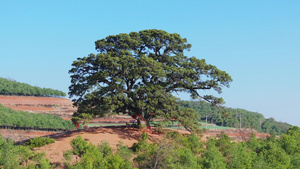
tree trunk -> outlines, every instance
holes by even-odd
[[[138,117],[137,119],[137,126],[139,129],[141,122],[141,121]]]
[[[141,126],[143,125],[147,125],[146,121],[143,121],[139,118],[137,118],[137,123],[139,128],[143,127]]]
[[[149,127],[150,125],[150,120],[148,118],[146,121],[146,126]]]

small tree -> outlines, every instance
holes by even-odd
[[[184,55],[184,51],[189,51],[191,46],[186,39],[175,33],[171,34],[165,31],[152,29],[138,32],[125,33],[113,36],[109,36],[95,42],[98,54],[91,54],[86,57],[80,58],[73,62],[72,68],[69,72],[71,75],[71,85],[69,88],[69,94],[78,110],[74,115],[78,117],[81,114],[91,114],[94,116],[103,116],[108,113],[112,112],[119,113],[127,113],[140,122],[144,120],[148,126],[153,118],[179,119],[183,126],[190,128],[188,124],[195,124],[196,118],[181,118],[184,116],[194,116],[195,112],[187,109],[179,109],[179,99],[171,95],[175,92],[185,92],[189,93],[193,99],[200,98],[212,103],[217,104],[222,103],[223,99],[207,95],[203,96],[199,94],[199,90],[205,90],[214,89],[220,94],[223,86],[228,87],[232,79],[227,73],[216,68],[215,66],[207,64],[204,59],[201,60],[194,57],[189,58]],[[186,121],[182,123],[182,119]],[[189,123],[185,120],[189,119]]]

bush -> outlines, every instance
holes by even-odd
[[[126,159],[129,160],[132,156],[132,150],[129,149],[128,146],[122,144],[124,143],[120,141],[118,145],[117,146],[117,153],[122,159]]]
[[[31,148],[31,149],[37,147],[41,147],[45,145],[50,144],[55,142],[55,139],[50,138],[46,137],[37,137],[33,139],[32,139],[28,142],[27,142],[23,145],[28,146]]]
[[[89,146],[87,142],[80,136],[77,136],[76,138],[71,141],[71,146],[72,146],[74,150],[74,154],[81,156],[87,152]]]
[[[124,150],[129,147],[125,146],[124,146],[120,143],[117,149],[121,151],[117,153],[114,153],[110,146],[108,142],[103,142],[99,145],[97,147],[91,143],[88,144],[81,136],[78,136],[70,142],[73,148],[73,150],[74,151],[70,150],[69,151],[64,153],[64,155],[66,159],[70,156],[72,152],[80,156],[80,161],[74,164],[68,164],[68,168],[72,169],[83,168],[97,168],[118,169],[133,169],[132,164],[128,159],[127,155],[131,157],[131,153],[127,153],[131,151],[130,150]],[[122,154],[124,158],[121,157]]]
[[[67,161],[71,161],[72,160],[72,156],[74,152],[71,150],[69,150],[65,152],[64,151],[63,156],[66,160]]]
[[[132,147],[131,148],[133,152],[137,152],[141,151],[145,149],[147,149],[148,145],[149,147],[148,140],[148,133],[147,135],[144,131],[142,134],[142,136],[138,143],[134,143]]]

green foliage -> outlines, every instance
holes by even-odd
[[[258,141],[255,135],[255,134],[252,133],[249,140],[246,142],[247,146],[247,147],[251,149],[251,151],[255,152],[259,152],[259,149],[260,151],[262,144],[261,146],[259,139]]]
[[[117,146],[117,154],[123,159],[125,159],[130,160],[130,159],[132,156],[132,150],[128,148],[130,147],[123,145],[123,142],[119,142],[119,144]]]
[[[130,168],[134,168],[128,163],[128,161],[123,159],[118,155],[114,155],[112,156],[108,156],[107,160],[108,164],[107,168],[116,169]],[[126,161],[127,163],[124,162]]]
[[[204,143],[200,142],[200,137],[194,134],[195,133],[186,136],[175,134],[175,136],[173,132],[169,133],[168,133],[166,137],[172,139],[174,143],[178,144],[181,147],[183,147],[189,150],[192,154],[196,155],[203,151],[203,144]]]
[[[195,168],[199,168],[202,166],[198,163],[199,161],[200,153],[203,147],[199,137],[193,134],[187,137],[179,135],[174,132],[170,132],[166,134],[166,138],[158,143],[148,143],[147,137],[142,137],[138,143],[139,147],[139,151],[135,151],[137,157],[133,160],[142,168],[183,168],[181,169],[189,168],[193,169]],[[134,144],[133,149],[136,144]]]
[[[286,132],[291,126],[292,125],[288,125],[290,124],[275,121],[273,118],[268,118],[270,119],[267,119],[263,122],[262,127],[262,131],[268,133],[272,134],[279,135]]]
[[[68,168],[72,169],[76,169],[80,168],[85,169],[102,168],[113,169],[133,169],[132,165],[128,159],[129,158],[131,158],[131,156],[124,158],[123,159],[120,155],[124,155],[125,149],[119,154],[118,153],[114,153],[107,142],[103,142],[101,145],[96,146],[90,143],[89,144],[84,140],[83,140],[81,136],[78,136],[70,142],[73,148],[73,152],[81,157],[79,162],[73,165],[69,165]],[[119,145],[120,150],[125,148],[121,145]],[[125,154],[130,155],[126,153],[125,153]]]
[[[105,141],[103,142],[99,145],[97,146],[99,147],[97,147],[99,151],[103,154],[103,157],[107,157],[112,155],[113,153],[113,152],[108,142]]]
[[[287,131],[287,133],[282,135],[279,139],[279,143],[282,149],[284,149],[287,154],[291,155],[300,154],[300,128],[296,126],[295,126],[291,128]]]
[[[30,139],[30,141],[25,143],[24,145],[27,146],[32,149],[32,148],[41,147],[45,145],[47,145],[55,142],[55,139],[46,137],[36,137],[32,139]]]
[[[7,108],[0,104],[0,125],[4,125],[17,127],[38,127],[42,128],[61,129],[71,129],[75,128],[72,122],[64,120],[61,117],[52,115],[41,114],[37,114],[26,112],[18,111],[12,110],[14,109]]]
[[[262,149],[261,153],[264,155],[264,159],[266,163],[267,163],[269,167],[274,168],[288,168],[290,164],[290,158],[283,149],[274,143],[272,142],[268,142]]]
[[[197,116],[193,116],[199,121],[206,122],[206,118],[209,123],[214,123],[219,126],[234,127],[238,128],[240,124],[240,114],[242,120],[241,127],[246,128],[252,128],[260,132],[268,133],[272,134],[279,135],[286,132],[292,126],[286,123],[276,122],[273,118],[265,119],[263,115],[258,113],[252,112],[242,109],[235,109],[222,107],[218,107],[203,101],[181,101],[181,107],[190,108],[196,111]]]
[[[63,152],[63,156],[66,160],[68,162],[72,160],[72,155],[75,153],[71,150],[67,150],[69,151]]]
[[[82,122],[82,125],[84,125],[88,124],[91,119],[92,121],[92,115],[90,114],[85,113],[79,114],[76,112],[73,114],[73,116],[72,120],[73,124],[79,124],[79,122]]]
[[[14,144],[10,139],[6,140],[3,139],[1,135],[0,136],[0,168],[7,169],[13,169],[34,168],[49,168],[53,167],[50,164],[49,160],[44,158],[45,155],[43,153],[39,153],[29,150],[31,149],[27,146],[20,146],[14,145]]]
[[[68,164],[67,168],[73,169],[84,168],[130,169],[136,166],[139,168],[151,168],[155,169],[164,168],[173,169],[222,168],[243,168],[247,169],[258,168],[262,169],[283,168],[299,168],[300,160],[300,154],[299,150],[300,140],[300,127],[291,127],[288,132],[280,137],[276,137],[273,135],[266,139],[256,139],[253,134],[248,142],[234,142],[228,136],[223,133],[215,138],[211,138],[205,142],[200,142],[200,137],[194,134],[186,135],[182,135],[175,132],[168,132],[163,140],[160,140],[156,143],[149,143],[148,139],[148,135],[144,133],[138,143],[132,146],[133,152],[126,146],[120,142],[115,152],[114,152],[106,141],[101,144],[96,146],[87,142],[79,136],[71,141],[73,149],[64,153],[65,158],[70,158],[66,161],[70,161],[72,153],[80,156],[79,161],[73,164]],[[33,152],[26,146],[15,146],[11,140],[4,140],[0,137],[0,168],[54,168],[50,165],[49,160],[44,158],[44,154]]]
[[[148,143],[148,136],[149,138],[148,134],[147,134],[144,132],[143,131],[141,139],[137,142],[139,143],[134,143],[132,147],[133,152],[137,152],[145,150],[149,144]]]
[[[1,141],[0,152],[0,166],[2,166],[6,168],[18,168],[19,166],[18,155],[19,157],[18,151],[18,147],[13,145],[13,142],[10,140],[6,140],[8,141],[3,140],[1,136],[0,141]]]
[[[81,156],[87,152],[90,147],[86,141],[79,135],[80,136],[78,136],[74,139],[71,141],[71,145],[73,149],[74,154]]]
[[[227,165],[228,165],[229,168],[244,168],[246,169],[255,168],[254,165],[255,160],[256,156],[256,153],[252,151],[248,151],[248,147],[245,144],[241,143],[233,143],[227,148],[229,149],[223,151],[226,151],[226,156],[224,156],[230,159],[230,160]]]
[[[232,139],[227,135],[223,133],[221,133],[221,134],[217,136],[217,138],[215,142],[215,146],[218,147],[220,152],[222,152],[222,154],[227,155],[226,152],[229,148],[231,145],[231,143]]]
[[[134,152],[138,155],[134,160],[140,168],[210,168],[243,168],[247,169],[254,168],[269,168],[267,169],[276,168],[299,168],[300,160],[299,144],[300,131],[299,127],[293,127],[288,130],[288,132],[277,139],[274,135],[264,140],[260,139],[256,139],[254,135],[246,142],[233,142],[224,132],[215,138],[211,138],[205,143],[201,142],[199,137],[195,135],[184,136],[173,132],[166,133],[166,139],[157,143],[149,143],[142,139],[141,143],[146,144],[142,150]]]
[[[299,165],[300,167],[300,153],[295,153],[295,154],[291,156],[291,166],[294,166],[296,168],[300,168]]]
[[[29,96],[66,96],[66,94],[65,93],[61,91],[48,88],[43,88],[30,86],[29,84],[17,82],[13,80],[10,80],[3,78],[0,77],[0,94],[3,95],[10,95]]]
[[[203,145],[200,141],[200,137],[194,134],[189,135],[188,137],[184,137],[187,138],[186,144],[184,146],[190,150],[193,154],[198,154],[202,151],[203,147]]]
[[[104,116],[109,113],[113,112],[118,113],[127,113],[137,119],[138,121],[145,120],[148,126],[153,118],[164,118],[170,120],[176,117],[181,124],[190,130],[198,129],[194,111],[190,109],[179,109],[179,99],[172,95],[173,92],[188,92],[193,99],[199,98],[215,104],[221,103],[222,99],[207,95],[201,96],[199,90],[214,90],[221,94],[223,87],[229,87],[229,83],[233,80],[225,71],[218,70],[215,66],[207,64],[204,59],[200,60],[195,57],[190,58],[184,55],[184,51],[189,51],[191,47],[187,40],[176,33],[171,34],[161,30],[152,29],[126,34],[112,35],[97,41],[95,43],[98,54],[91,54],[86,57],[79,58],[73,62],[70,72],[71,76],[71,85],[69,88],[69,95],[78,107],[78,111],[73,115],[80,118],[80,114],[90,114],[94,116]]]
[[[50,169],[55,167],[55,164],[51,165],[49,159],[46,159],[44,158],[38,161],[39,163],[39,165],[35,168],[42,169]]]
[[[202,162],[203,168],[212,168],[225,169],[226,167],[226,162],[225,158],[215,145],[215,144],[214,140],[209,140],[206,145],[206,148],[202,156]]]
[[[139,166],[147,168],[167,168],[165,162],[166,164],[166,158],[165,154],[166,148],[170,148],[170,146],[168,146],[161,144],[151,144],[147,143],[146,142],[147,146],[143,147],[142,151],[140,151],[138,156],[133,160],[138,163]]]

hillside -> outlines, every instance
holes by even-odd
[[[247,128],[253,128],[259,132],[268,133],[272,134],[279,135],[286,132],[291,126],[290,124],[276,121],[272,118],[265,118],[262,114],[242,109],[237,109],[222,107],[217,107],[203,101],[183,101],[182,106],[191,108],[195,109],[199,116],[198,120],[204,122],[213,123],[219,126],[231,127],[240,128],[238,127]]]
[[[277,137],[272,136],[265,139],[257,139],[252,135],[242,142],[232,140],[230,137],[234,134],[221,133],[214,135],[206,133],[199,137],[193,134],[188,134],[179,130],[179,134],[172,132],[165,131],[165,134],[150,134],[147,129],[138,130],[133,128],[117,127],[101,127],[99,128],[92,128],[81,130],[74,130],[63,133],[57,133],[46,136],[56,140],[55,143],[32,149],[34,152],[26,151],[25,153],[45,152],[46,156],[49,160],[38,162],[43,162],[55,164],[55,168],[87,168],[90,166],[95,166],[95,168],[103,168],[96,161],[108,159],[108,162],[112,163],[119,162],[123,159],[127,159],[134,167],[143,168],[150,161],[159,160],[172,167],[157,167],[160,168],[196,168],[273,168],[280,164],[280,168],[295,168],[299,163],[299,149],[296,148],[299,143],[299,127],[291,128],[286,134],[281,137]],[[13,153],[18,157],[23,155],[24,151],[15,151],[19,149],[25,149],[26,147],[10,145],[6,145],[12,142],[5,143],[0,137],[0,141],[5,148],[0,149],[0,153],[6,152],[11,154]],[[23,159],[16,158],[15,166],[24,165]],[[223,167],[209,167],[209,166],[215,163]],[[65,153],[69,153],[69,161],[67,164]],[[112,157],[116,157],[118,161],[111,161]],[[208,167],[202,167],[199,166],[207,166],[209,160],[211,161]],[[4,169],[9,164],[3,163]],[[12,161],[14,156],[8,156]],[[143,132],[149,133],[147,136]],[[124,145],[121,147],[117,145]],[[172,161],[164,159],[171,159]],[[268,135],[264,135],[264,138]],[[75,166],[82,165],[80,167]],[[193,165],[193,167],[188,166]]]
[[[66,94],[65,93],[61,91],[48,88],[43,88],[32,86],[28,84],[15,81],[16,80],[11,80],[3,78],[0,77],[0,94],[3,95],[9,95],[28,96],[58,96],[58,97],[62,96],[66,96]]]
[[[18,111],[25,111],[29,112],[36,113],[48,114],[57,115],[64,118],[70,118],[72,115],[76,110],[77,109],[73,107],[72,103],[69,99],[53,97],[44,97],[24,96],[6,96],[0,95],[0,104],[1,104],[6,107],[11,108]]]
[[[284,123],[275,121],[273,118],[266,119],[262,114],[257,113],[241,109],[222,108],[215,107],[205,102],[184,101],[183,106],[189,107],[195,109],[199,116],[199,121],[206,122],[206,115],[208,123],[213,123],[219,126],[232,127],[239,128],[239,115],[242,114],[241,123],[241,128],[253,128],[259,132],[279,135],[286,132],[291,125]],[[72,115],[76,110],[73,106],[71,101],[65,98],[51,97],[45,97],[23,96],[6,96],[0,95],[0,103],[6,107],[11,108],[15,110],[22,111],[26,111],[34,113],[38,113],[47,114],[57,115],[65,119],[70,119]]]
[[[149,141],[158,143],[163,139],[164,135],[151,134],[146,130],[129,129],[122,127],[101,127],[97,128],[91,128],[83,130],[75,130],[65,133],[60,133],[52,134],[48,135],[48,137],[57,139],[55,143],[42,147],[37,149],[37,151],[42,152],[46,152],[46,157],[53,163],[63,163],[63,152],[71,149],[70,141],[79,135],[85,140],[94,144],[97,145],[104,141],[108,142],[110,146],[115,150],[117,145],[120,141],[122,142],[129,147],[130,147],[140,139],[143,131],[149,134]],[[234,133],[228,129],[223,131],[234,140],[240,140],[240,138],[249,139],[250,133],[246,134],[245,132],[238,132]],[[205,132],[201,138],[202,141],[207,141],[207,138],[216,137],[221,134],[221,130],[213,132]],[[256,133],[256,138],[264,138],[268,137],[268,134]],[[180,130],[171,130],[176,131],[182,134],[189,134],[189,132]]]

